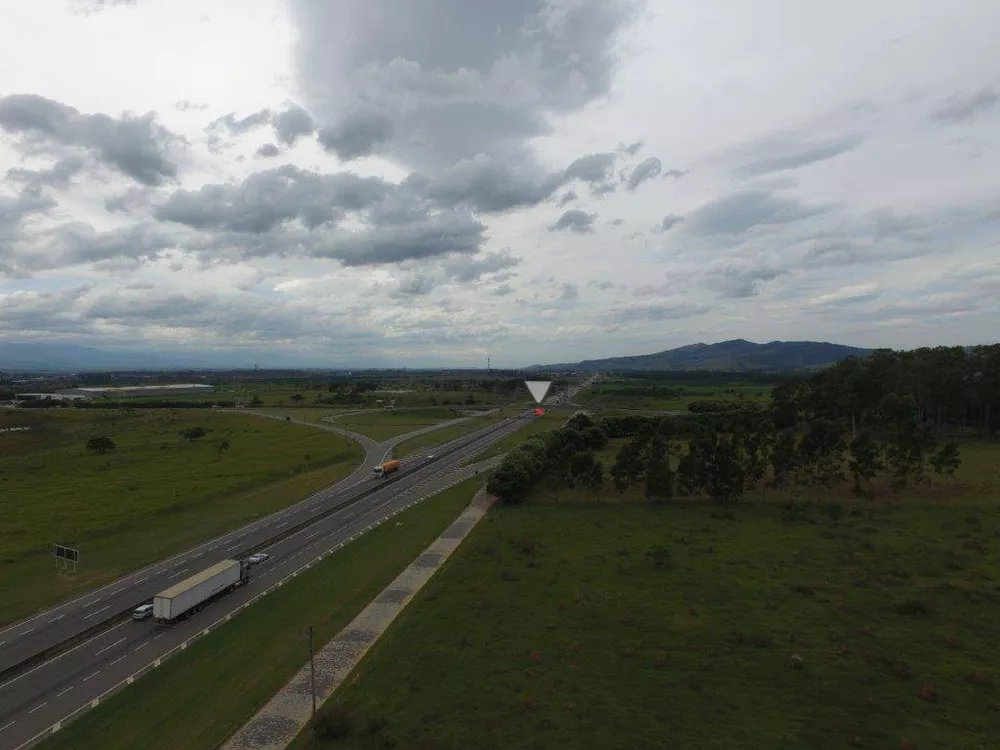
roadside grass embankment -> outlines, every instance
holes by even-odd
[[[479,417],[474,417],[466,421],[416,436],[399,444],[394,448],[393,455],[399,458],[405,457],[419,452],[427,447],[443,444],[502,420],[509,415],[509,410],[502,410]]]
[[[0,415],[0,426],[31,426],[29,431],[0,433],[0,484],[4,522],[0,526],[0,624],[11,622],[294,503],[348,475],[361,461],[364,453],[354,441],[305,426],[286,424],[249,415],[202,411],[48,411],[44,413],[9,410]],[[52,555],[54,542],[80,548],[83,558],[75,573],[57,568]],[[116,448],[102,455],[87,450],[88,439],[99,436],[112,438]],[[178,433],[198,426],[207,431],[203,437],[187,440]]]
[[[366,412],[348,413],[336,418],[335,424],[356,432],[363,434],[376,441],[382,441],[441,422],[459,417],[451,408],[432,407],[425,409],[387,410],[374,410]]]
[[[870,503],[839,497],[844,513],[831,514],[829,498],[801,490],[794,510],[779,502],[746,501],[729,507],[703,501],[649,504],[609,491],[591,503],[553,502],[538,491],[527,505],[494,508],[326,704],[343,719],[344,736],[317,744],[328,750],[365,747],[590,748],[751,748],[900,747],[987,750],[1000,734],[1000,655],[995,646],[1000,597],[1000,514],[998,445],[963,446],[964,464],[954,479]],[[304,732],[294,747],[310,747]]]
[[[38,745],[39,750],[103,750],[107,748],[142,748],[146,750],[213,750],[252,716],[308,661],[308,625],[313,625],[316,650],[342,629],[439,535],[444,531],[469,503],[482,482],[472,478],[446,490],[373,529],[247,608],[236,618],[192,643],[188,648]]]

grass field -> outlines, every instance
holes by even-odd
[[[364,413],[346,414],[337,419],[336,424],[365,435],[380,442],[430,425],[456,418],[456,414],[450,408],[428,408],[422,409],[391,411],[373,411]]]
[[[306,427],[231,413],[155,410],[126,413],[71,410],[40,412],[1,410],[0,427],[29,426],[31,430],[0,433],[0,493],[4,515],[0,530],[0,624],[12,621],[281,508],[348,475],[362,460],[361,447],[345,438]],[[83,561],[75,574],[57,570],[52,555],[53,542],[81,548]],[[85,449],[89,437],[108,436],[116,443],[116,450],[100,456]],[[209,431],[203,438],[187,442],[178,431],[199,426]]]
[[[894,503],[845,504],[850,513],[834,523],[822,502],[803,502],[793,518],[777,503],[751,502],[730,509],[707,503],[656,505],[622,502],[610,495],[603,504],[537,504],[493,510],[332,698],[353,718],[355,729],[345,738],[320,742],[322,748],[405,747],[440,748],[777,748],[783,750],[856,747],[967,750],[993,748],[1000,733],[1000,653],[996,650],[997,614],[1000,609],[1000,505],[975,501],[975,485],[995,493],[995,475],[955,480],[970,483],[962,501],[951,506],[902,495]],[[983,446],[973,465],[991,453],[996,467],[997,447]]]
[[[403,442],[396,446],[393,453],[395,457],[401,458],[422,450],[427,447],[447,442],[495,423],[507,416],[503,410],[481,417],[476,417],[461,423],[420,435]]]
[[[395,517],[397,522],[381,525],[259,601],[234,620],[192,644],[187,649],[39,745],[40,750],[130,748],[149,750],[212,750],[237,729],[308,661],[306,626],[313,625],[317,649],[334,636],[448,526],[469,503],[479,486],[478,480],[468,480]]]

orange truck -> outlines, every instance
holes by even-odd
[[[374,474],[379,477],[384,477],[396,471],[400,468],[400,461],[395,459],[385,461],[374,468]]]

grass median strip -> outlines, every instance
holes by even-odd
[[[306,627],[313,625],[317,649],[343,628],[456,518],[471,500],[481,483],[477,477],[452,487],[372,530],[243,611],[237,618],[193,643],[184,651],[38,745],[43,750],[95,750],[112,747],[140,747],[144,750],[211,750],[247,720],[302,667],[308,656]]]
[[[475,417],[461,423],[422,434],[403,442],[396,446],[393,452],[394,456],[400,458],[414,454],[429,446],[439,445],[455,439],[498,422],[506,416],[502,411],[480,417]]]

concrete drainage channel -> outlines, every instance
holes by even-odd
[[[194,641],[209,634],[215,629],[228,621],[262,598],[364,534],[432,496],[471,477],[459,469],[451,474],[448,484],[420,496],[416,499],[384,515],[347,539],[333,546],[306,562],[242,604],[236,609],[211,623],[190,638],[171,649],[106,690],[98,696],[14,749],[25,750],[58,731],[65,725],[126,687],[132,685],[136,679],[159,667],[164,662],[177,653],[185,650]],[[423,482],[414,486],[414,491],[436,477],[432,476]]]

